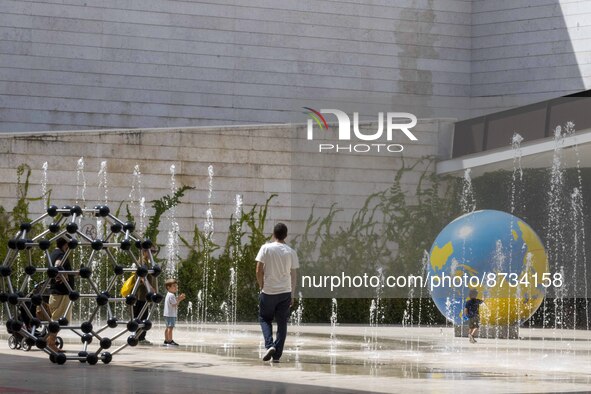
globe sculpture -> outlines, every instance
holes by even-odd
[[[146,303],[138,316],[134,316],[133,307],[137,300],[138,282],[150,274],[157,278],[162,269],[155,263],[151,252],[152,242],[148,239],[141,240],[134,231],[134,222],[123,222],[110,213],[109,207],[102,205],[88,209],[77,206],[49,207],[46,213],[34,220],[20,225],[20,231],[8,243],[8,250],[0,269],[1,284],[0,291],[0,302],[4,307],[7,329],[13,345],[27,349],[35,346],[48,354],[52,362],[63,364],[68,360],[76,360],[94,365],[100,360],[107,365],[113,356],[127,346],[137,346],[140,333],[151,329],[150,314],[163,297],[152,288],[148,280],[143,281],[148,291]],[[64,279],[66,275],[75,275],[75,287],[68,286],[69,305],[63,315],[52,322],[44,296],[48,294],[51,280]],[[48,345],[47,338],[49,334],[58,335],[69,330],[80,338],[80,351],[59,352]],[[69,248],[62,259],[71,261],[72,271],[57,270],[50,258],[50,253],[56,246],[56,240],[61,237],[67,239]],[[88,313],[80,316],[81,321],[77,323],[69,321],[66,317],[68,310],[75,307],[82,299],[89,303]],[[125,297],[119,296],[117,284],[134,273],[138,279],[130,294]],[[96,326],[96,316],[101,310],[106,318],[101,326]],[[94,226],[94,231],[82,228],[82,219]],[[106,277],[99,281],[97,271],[104,272]],[[111,349],[119,338],[123,339],[117,348]],[[76,289],[88,288],[88,294],[81,293]],[[147,313],[147,317],[142,320],[137,318]],[[44,226],[49,217],[51,224]]]
[[[542,303],[545,295],[546,284],[544,273],[548,273],[548,260],[543,244],[531,227],[522,220],[510,214],[494,210],[482,210],[466,214],[449,223],[439,234],[432,245],[428,270],[431,283],[441,285],[432,289],[432,298],[440,311],[447,319],[456,325],[460,325],[464,322],[463,307],[471,288],[478,290],[479,296],[485,303],[480,309],[481,324],[487,326],[501,326],[518,324],[528,319]],[[446,281],[445,277],[456,278],[455,283]]]

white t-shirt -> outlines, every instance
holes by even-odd
[[[175,294],[171,292],[168,292],[165,299],[163,316],[168,317],[177,317],[178,303]]]
[[[299,268],[299,263],[297,253],[290,247],[284,243],[276,242],[263,244],[256,257],[256,261],[264,264],[264,286],[262,290],[263,293],[271,295],[291,292],[291,270]]]

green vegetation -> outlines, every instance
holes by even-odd
[[[335,228],[334,222],[340,210],[334,205],[325,217],[316,217],[313,208],[308,219],[305,233],[291,242],[298,251],[302,268],[306,273],[357,272],[376,272],[379,267],[395,269],[397,274],[408,273],[419,274],[424,250],[429,250],[432,241],[438,233],[457,213],[457,182],[440,181],[429,168],[421,174],[416,190],[416,201],[408,202],[402,189],[401,180],[404,174],[415,169],[418,163],[410,167],[403,166],[395,175],[392,186],[385,191],[371,195],[346,228]],[[224,301],[230,300],[230,266],[237,270],[237,321],[255,321],[257,314],[257,289],[254,275],[255,257],[261,245],[269,239],[270,231],[265,231],[265,221],[271,196],[262,207],[255,206],[237,218],[231,218],[228,236],[224,246],[214,244],[195,226],[192,242],[183,239],[184,245],[190,249],[188,257],[179,264],[179,279],[182,289],[194,306],[193,313],[194,321],[201,315],[194,307],[203,304],[204,296],[209,305],[207,321],[225,321],[220,307]],[[401,323],[406,310],[407,322],[416,324],[420,312],[424,323],[443,323],[442,319],[425,292],[423,300],[387,299],[381,300],[380,323]],[[339,300],[339,321],[350,323],[368,323],[371,298],[344,298]],[[329,322],[331,300],[324,298],[305,299],[304,322]],[[398,254],[391,252],[393,244],[398,246]],[[207,297],[202,291],[207,287]],[[201,302],[198,296],[202,289]],[[433,165],[433,160],[425,159]]]
[[[416,172],[416,165],[404,166],[394,174],[392,186],[386,190],[369,196],[347,226],[336,228],[334,223],[341,211],[338,206],[333,206],[325,217],[317,217],[311,209],[305,234],[292,240],[293,246],[298,250],[303,271],[329,273],[333,270],[376,272],[379,267],[395,270],[396,274],[421,274],[421,261],[425,250],[429,250],[432,241],[444,225],[457,215],[457,182],[438,179],[430,168],[422,172]],[[235,310],[237,321],[256,321],[258,302],[258,291],[254,275],[255,257],[261,245],[268,241],[271,233],[265,226],[270,202],[277,195],[271,195],[263,205],[256,205],[242,211],[239,216],[229,218],[228,235],[223,245],[214,244],[210,236],[195,226],[192,239],[180,239],[188,250],[187,257],[180,261],[178,271],[181,292],[185,292],[193,307],[191,316],[186,316],[188,302],[180,309],[181,317],[198,321],[204,317],[209,321],[227,321],[227,311]],[[425,292],[422,300],[416,299],[386,298],[381,301],[379,323],[383,324],[418,323],[418,314],[422,312],[422,323],[443,323],[442,319]],[[43,197],[27,198],[30,170],[25,166],[19,167],[18,202],[10,214],[0,207],[0,252],[5,256],[8,237],[13,236],[21,222],[30,220],[28,203]],[[341,298],[339,302],[339,322],[368,324],[371,298]],[[188,187],[184,186],[172,195],[151,202],[155,213],[150,219],[145,236],[156,240],[163,213],[180,203]],[[308,298],[305,302],[304,322],[328,322],[330,314],[330,299]],[[402,177],[410,171],[419,174],[415,198],[410,202],[402,188]],[[235,273],[236,298],[232,297],[231,268]],[[100,273],[102,280],[106,281],[110,272],[110,264],[99,264],[109,271]],[[207,315],[203,309],[204,302],[208,304]],[[432,167],[434,160],[425,159]],[[84,261],[74,256],[73,261]],[[129,207],[125,207],[130,220]]]

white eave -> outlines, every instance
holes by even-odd
[[[437,175],[460,175],[469,167],[472,171],[472,176],[477,176],[484,173],[503,169],[512,171],[520,153],[509,146],[506,148],[494,149],[438,162],[436,169]],[[525,141],[520,146],[522,168],[551,168],[556,144],[555,139],[550,137],[529,142]],[[578,150],[578,154],[571,154],[563,155],[562,167],[575,167],[578,160],[581,167],[591,167],[591,130],[587,129],[576,133],[563,139],[560,145],[565,152]]]

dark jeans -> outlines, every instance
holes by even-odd
[[[290,314],[291,292],[274,295],[260,293],[259,298],[259,320],[262,330],[265,342],[265,348],[275,347],[276,351],[273,357],[274,360],[278,360],[281,357],[287,333],[287,325]],[[273,341],[273,333],[272,322],[274,318],[277,324],[277,333],[275,341]]]
[[[145,312],[140,316],[139,315],[140,312],[143,307],[146,303],[146,301],[142,301],[138,300],[133,307],[133,311],[135,319],[140,319],[142,320],[147,318],[149,308],[147,308]],[[146,336],[146,332],[145,330],[139,335],[138,340],[141,340],[139,341],[145,340]]]

